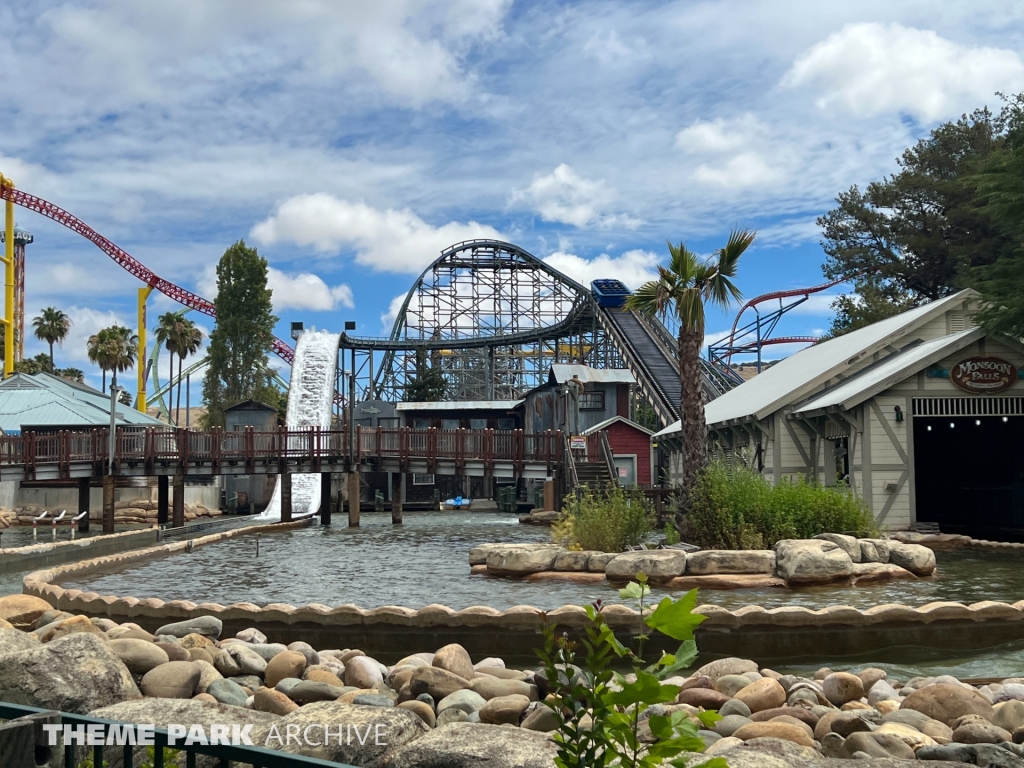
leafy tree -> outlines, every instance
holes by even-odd
[[[403,399],[407,402],[434,402],[442,400],[446,394],[447,384],[439,367],[428,361],[425,350],[420,349],[416,351],[415,376],[411,381],[407,382]]]
[[[104,392],[105,387],[106,371],[112,371],[111,386],[116,386],[117,373],[127,371],[135,365],[139,338],[129,327],[115,325],[103,329],[89,338],[87,345],[89,358],[99,366],[103,372]]]
[[[184,360],[198,352],[204,337],[202,332],[192,320],[184,319],[178,342],[178,371],[176,412],[175,423],[180,425],[181,394],[183,374],[183,364]]]
[[[259,398],[267,387],[269,354],[272,349],[274,326],[278,319],[272,312],[271,291],[267,286],[268,264],[254,249],[248,247],[241,240],[226,250],[217,267],[218,294],[215,302],[217,321],[210,338],[208,354],[209,363],[202,391],[208,407],[205,421],[208,426],[224,426],[224,408],[251,398]]]
[[[84,383],[84,372],[78,368],[72,367],[67,367],[69,368],[57,369],[53,373],[63,378],[80,383]]]
[[[737,229],[731,233],[725,246],[719,249],[711,260],[703,261],[681,243],[678,247],[669,242],[670,262],[668,267],[659,266],[659,278],[644,284],[627,299],[626,308],[649,315],[675,315],[678,320],[678,341],[681,387],[680,411],[683,454],[683,479],[681,493],[681,507],[685,509],[700,472],[707,463],[707,431],[702,392],[702,373],[700,357],[705,331],[705,302],[724,307],[742,295],[733,281],[740,258],[754,240],[756,232]]]
[[[48,307],[41,310],[41,314],[33,319],[32,324],[35,329],[34,333],[37,339],[45,341],[49,346],[50,369],[54,369],[53,349],[54,343],[60,344],[66,337],[70,330],[72,323],[69,317],[62,311],[53,307]]]
[[[855,297],[843,297],[832,306],[839,313],[831,329],[833,336],[952,293],[970,283],[974,269],[991,264],[1005,245],[1005,235],[976,204],[974,190],[964,181],[994,152],[1004,145],[1008,123],[1015,109],[1016,98],[995,115],[986,108],[941,125],[898,158],[898,172],[862,189],[854,186],[836,198],[837,207],[819,218],[827,260],[823,267],[827,278],[853,280]]]
[[[168,416],[169,420],[173,398],[174,358],[178,351],[184,320],[183,311],[169,312],[159,315],[155,332],[155,340],[158,345],[163,345],[168,353]],[[177,418],[173,421],[177,426]]]

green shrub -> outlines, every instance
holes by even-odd
[[[611,484],[603,492],[595,493],[585,485],[578,496],[571,496],[566,499],[563,518],[571,521],[571,534],[573,542],[585,550],[595,550],[607,552],[621,552],[628,546],[634,546],[644,542],[655,526],[655,514],[652,506],[641,491],[626,490],[616,484]],[[563,533],[568,526],[558,529]]]
[[[705,469],[699,480],[686,521],[686,533],[696,543],[706,548],[735,549],[768,549],[781,539],[810,538],[823,532],[869,534],[877,532],[871,513],[862,500],[856,498],[847,486],[825,487],[798,480],[784,478],[774,486],[762,476],[745,467],[729,470],[718,462]]]

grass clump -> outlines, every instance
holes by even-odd
[[[862,500],[855,497],[847,486],[825,487],[803,481],[785,478],[773,486],[763,476],[745,467],[729,470],[718,462],[705,469],[698,482],[686,520],[686,533],[694,542],[705,548],[728,549],[768,549],[781,539],[810,538],[821,533],[876,534],[877,530],[872,515]]]
[[[584,485],[578,495],[568,497],[565,502],[562,522],[553,527],[553,534],[563,545],[576,546],[584,550],[594,550],[606,552],[621,552],[628,546],[634,546],[644,542],[655,526],[655,514],[652,506],[641,491],[627,490],[616,484],[611,484],[597,493]]]

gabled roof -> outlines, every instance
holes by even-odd
[[[977,327],[921,343],[913,344],[867,368],[845,381],[814,396],[794,409],[794,414],[810,416],[816,412],[837,409],[848,410],[945,357],[973,343],[985,335],[985,330]]]
[[[733,421],[763,419],[786,405],[806,398],[826,382],[863,361],[868,356],[905,337],[919,327],[968,301],[980,297],[976,291],[968,289],[843,335],[808,347],[773,365],[757,376],[707,404],[705,408],[707,424],[711,426]],[[674,434],[680,430],[680,421],[657,433],[656,437]]]
[[[628,426],[644,433],[650,436],[654,434],[653,431],[620,415],[617,415],[587,429],[582,432],[583,435],[589,435],[597,432],[602,431],[617,422],[621,422]]]
[[[586,365],[578,364],[552,364],[549,375],[549,384],[561,384],[575,378],[584,383],[620,383],[635,384],[636,380],[632,372],[627,369],[596,369]]]

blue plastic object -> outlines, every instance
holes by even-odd
[[[632,293],[621,281],[612,279],[599,279],[591,282],[591,290],[600,307],[614,308],[623,306],[627,297]]]

